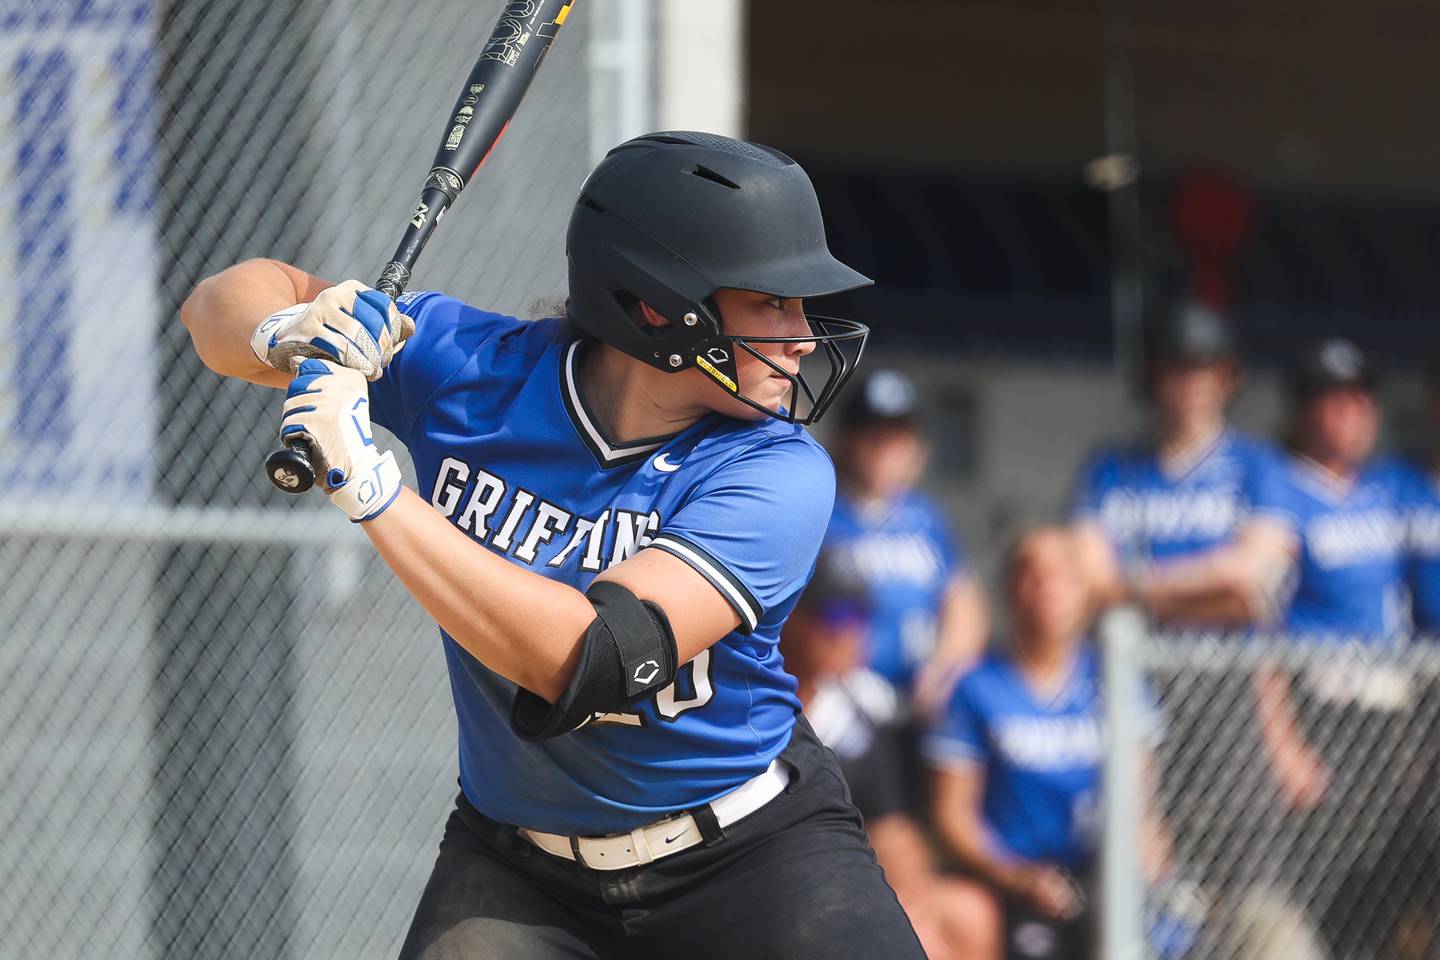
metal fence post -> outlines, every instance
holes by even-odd
[[[1104,688],[1106,727],[1106,746],[1102,792],[1101,911],[1101,943],[1104,960],[1140,960],[1145,954],[1144,925],[1145,890],[1141,875],[1139,846],[1142,797],[1140,739],[1144,710],[1139,691],[1144,687],[1139,654],[1148,628],[1144,616],[1135,608],[1118,608],[1103,615],[1098,630],[1104,658]]]

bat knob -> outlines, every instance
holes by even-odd
[[[301,494],[310,489],[315,483],[315,473],[310,461],[310,451],[309,444],[301,439],[287,443],[285,448],[274,452],[268,456],[265,463],[267,475],[273,484],[282,491],[293,494]]]

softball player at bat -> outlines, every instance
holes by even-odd
[[[800,424],[818,419],[850,372],[867,331],[855,322],[807,319],[801,300],[870,283],[827,251],[817,198],[803,169],[774,149],[708,134],[675,132],[643,136],[613,149],[585,182],[570,221],[568,317],[528,323],[486,312],[436,292],[407,293],[396,309],[354,281],[336,286],[274,261],[245,262],[201,283],[182,310],[200,355],[216,372],[288,389],[280,433],[311,440],[330,499],[360,525],[398,577],[440,625],[458,718],[461,792],[400,956],[414,958],[921,956],[920,945],[872,855],[835,759],[798,716],[799,702],[777,650],[778,631],[810,577],[835,497],[832,463]],[[392,455],[377,448],[370,422],[385,425],[412,453],[421,489],[405,489]],[[308,344],[331,358],[304,360],[292,382],[288,360]]]

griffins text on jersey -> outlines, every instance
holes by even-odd
[[[544,566],[559,568],[576,554],[580,570],[596,572],[618,563],[650,544],[662,521],[656,510],[643,513],[611,507],[592,517],[582,517],[544,498],[541,494],[510,483],[503,478],[448,456],[438,468],[431,505],[473,538],[528,565],[536,565],[545,552]]]
[[[473,538],[524,563],[559,568],[576,555],[580,570],[596,572],[622,561],[648,545],[662,522],[657,510],[641,513],[609,506],[597,516],[583,518],[535,493],[496,475],[447,456],[438,469],[431,502],[435,508]],[[645,699],[659,719],[672,723],[684,713],[708,703],[714,694],[711,652],[707,649],[682,666],[675,681]],[[596,713],[579,726],[594,723],[646,727],[646,716],[640,712]]]

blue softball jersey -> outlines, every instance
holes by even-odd
[[[947,585],[955,575],[968,573],[964,556],[953,540],[940,511],[925,495],[911,491],[876,509],[865,509],[842,492],[837,498],[823,548],[849,576],[864,585],[871,611],[868,662],[870,669],[904,690],[909,688],[919,667],[930,657],[936,646],[939,618]]]
[[[1098,795],[1104,751],[1104,722],[1098,658],[1089,643],[1079,649],[1068,679],[1055,694],[1036,692],[1008,655],[991,654],[960,680],[942,718],[922,739],[922,752],[933,767],[978,766],[983,772],[982,815],[999,856],[1055,864],[1081,873],[1091,866],[1097,839]]]
[[[370,390],[374,419],[406,445],[415,463],[421,495],[475,542],[536,574],[585,590],[597,573],[645,548],[664,550],[693,567],[735,608],[741,626],[679,669],[676,682],[617,713],[599,715],[569,735],[529,743],[512,732],[510,717],[516,687],[487,668],[441,631],[458,719],[460,783],[469,802],[491,819],[549,832],[590,836],[624,831],[715,799],[765,770],[787,743],[800,705],[777,648],[779,629],[811,575],[834,499],[834,471],[826,452],[800,427],[772,420],[753,423],[711,414],[677,434],[618,444],[605,435],[578,388],[577,375],[588,341],[570,338],[562,320],[523,321],[483,311],[438,293],[404,295],[401,306],[416,320],[416,333]]]
[[[1247,517],[1272,509],[1280,466],[1278,452],[1264,442],[1227,428],[1208,449],[1180,468],[1165,465],[1152,444],[1144,443],[1101,450],[1091,457],[1077,480],[1070,509],[1072,519],[1097,521],[1112,542],[1123,567],[1132,568],[1203,552],[1229,540]]]
[[[1272,512],[1283,518],[1297,538],[1298,549],[1291,591],[1282,621],[1284,629],[1294,636],[1315,639],[1327,638],[1370,642],[1394,640],[1411,627],[1405,581],[1407,538],[1406,509],[1413,483],[1408,469],[1398,461],[1380,458],[1363,466],[1350,483],[1341,481],[1304,457],[1290,456],[1283,465],[1280,491]]]

